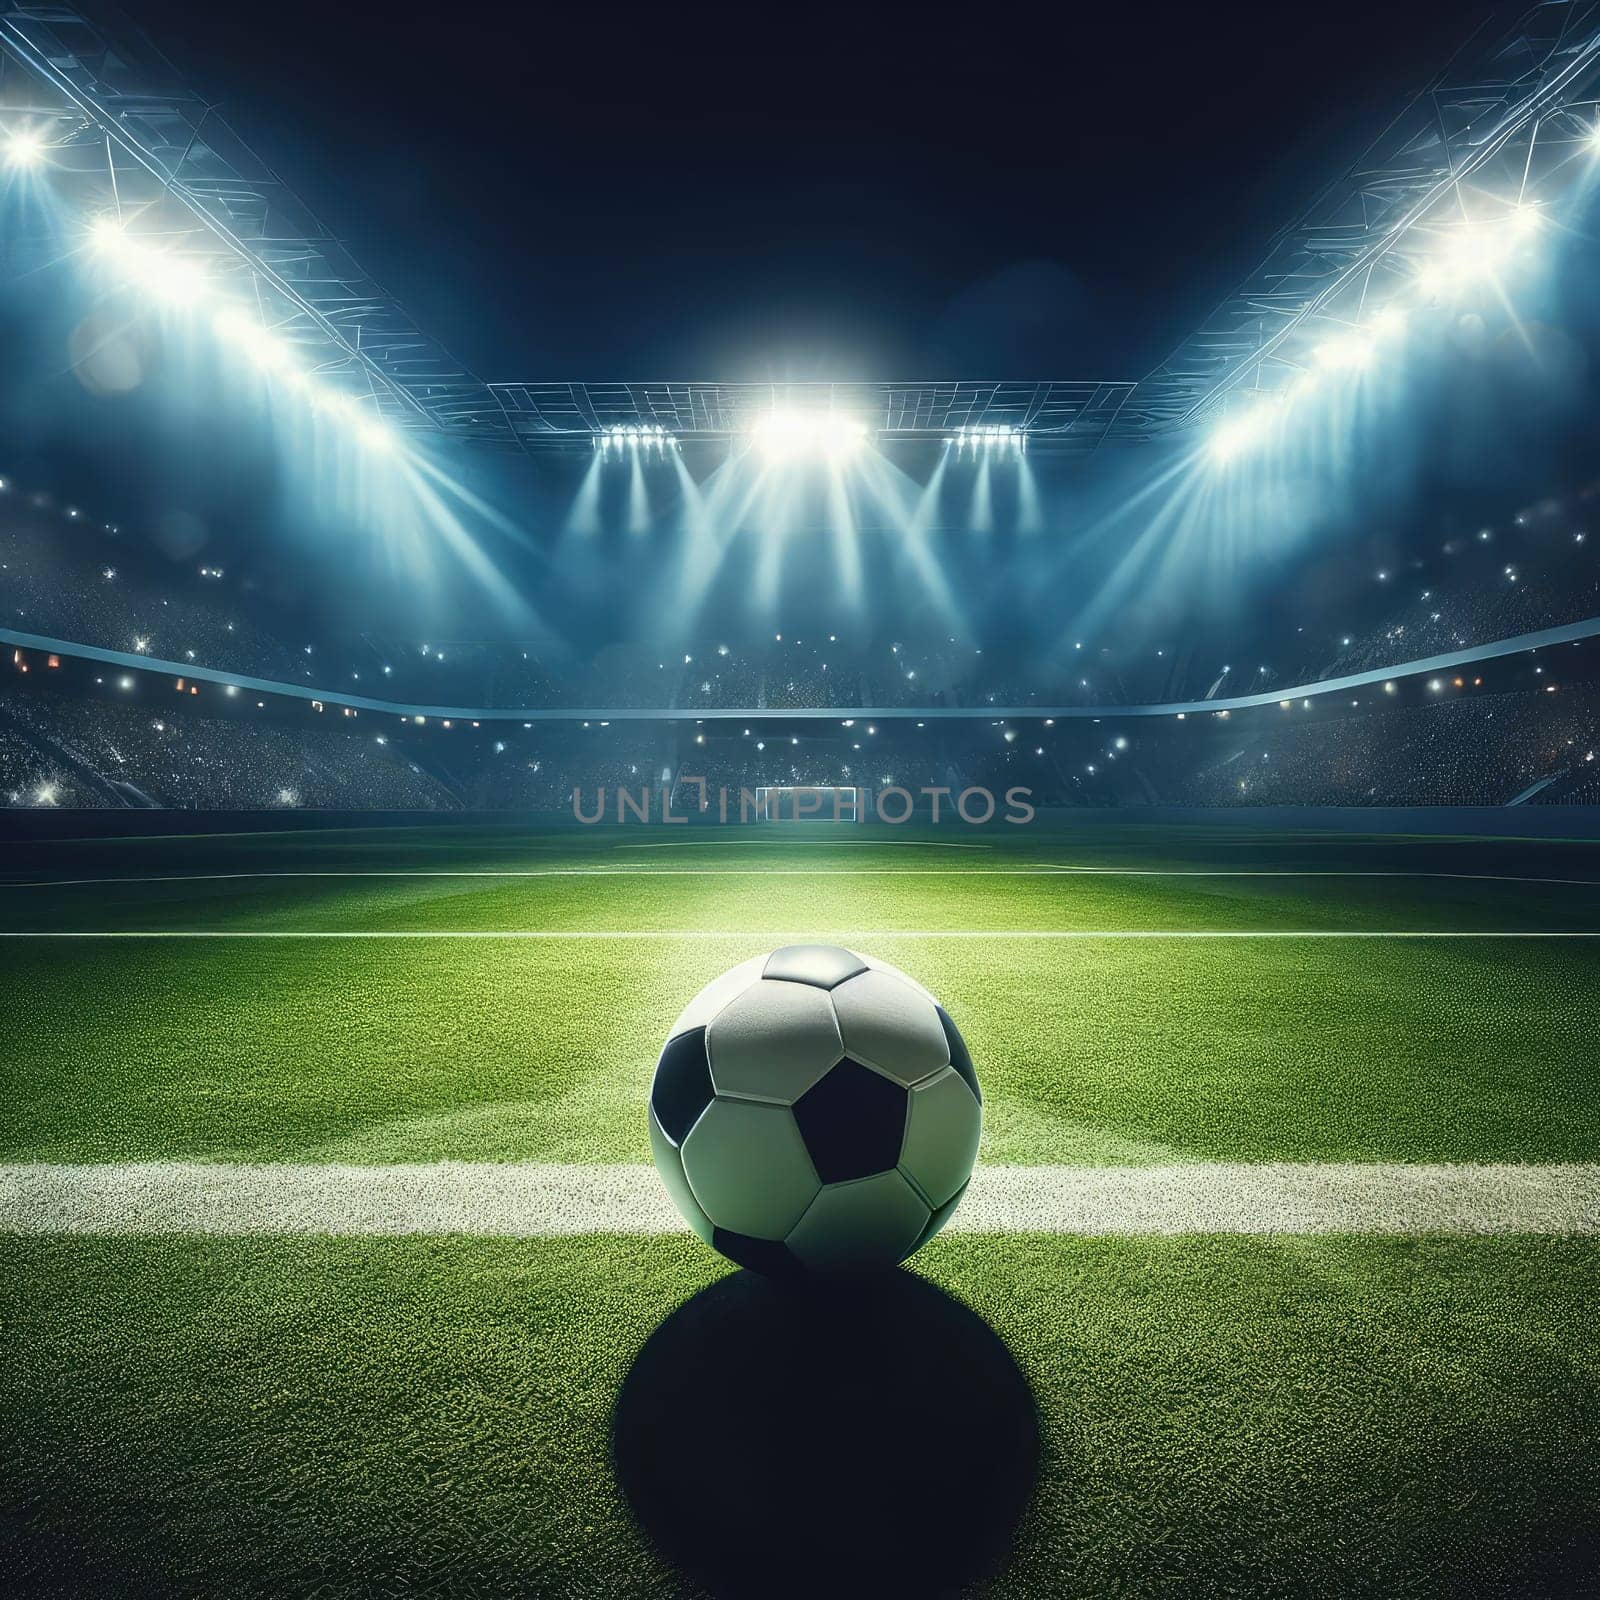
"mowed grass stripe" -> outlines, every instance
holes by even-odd
[[[684,1226],[649,1167],[441,1162],[424,1165],[146,1163],[98,1165],[0,1164],[0,1231],[17,1234],[320,1234],[336,1236],[435,1234],[530,1237],[600,1234],[649,1235],[682,1231]],[[1503,1233],[1573,1235],[1600,1233],[1600,1164],[1494,1164],[1211,1163],[1140,1168],[980,1167],[949,1226],[952,1232],[1108,1235],[1369,1233],[1470,1235]]]
[[[864,870],[801,871],[774,861],[770,870],[621,872],[564,864],[549,870],[445,872],[346,867],[301,871],[189,870],[107,880],[76,874],[72,882],[9,884],[0,889],[7,932],[130,932],[573,933],[700,937],[742,933],[812,937],[839,930],[988,935],[1085,933],[1600,932],[1600,886],[1583,874],[1404,873],[1087,871],[1041,864],[948,871],[863,864]]]
[[[1600,930],[1488,929],[1476,930],[1380,929],[883,929],[771,930],[768,936],[774,944],[821,941],[849,945],[872,941],[983,940],[997,941],[1220,940],[1600,940]],[[378,930],[250,929],[0,930],[0,940],[380,940],[725,941],[740,936],[734,930],[678,928],[640,930],[607,929],[382,929]]]
[[[726,1270],[693,1238],[589,1236],[559,1239],[250,1237],[0,1237],[0,1301],[9,1338],[0,1373],[0,1491],[13,1516],[3,1563],[14,1594],[182,1594],[280,1600],[289,1595],[616,1596],[672,1600],[697,1592],[649,1546],[609,1470],[618,1393],[654,1329]],[[1008,1568],[982,1591],[993,1600],[1056,1600],[1062,1596],[1554,1596],[1593,1592],[1595,1507],[1600,1504],[1600,1324],[1594,1310],[1600,1240],[1589,1238],[1007,1236],[935,1238],[911,1267],[993,1327],[1034,1391],[1043,1446],[1037,1486]],[[920,1320],[862,1329],[845,1318],[837,1339],[848,1378],[820,1433],[904,1473],[898,1440],[848,1425],[857,1387],[890,1384],[929,1333]],[[772,1382],[710,1395],[711,1415],[737,1414],[768,1459],[784,1451],[789,1386],[781,1369]],[[750,1475],[750,1455],[730,1449],[724,1483]],[[960,1505],[932,1496],[930,1516]]]
[[[0,946],[13,1007],[0,1037],[0,1159],[75,1162],[181,1159],[381,1163],[456,1159],[607,1164],[649,1160],[643,1109],[657,1053],[685,999],[711,978],[774,942],[756,935],[684,940],[17,940]],[[1574,940],[927,940],[888,936],[866,944],[938,993],[965,1034],[985,1089],[984,1161],[1005,1164],[1157,1165],[1201,1160],[1584,1161],[1600,1159],[1600,1078],[1591,1065],[1600,1028],[1600,945]]]

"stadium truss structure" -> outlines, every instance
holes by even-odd
[[[263,325],[319,383],[359,400],[390,425],[531,452],[592,447],[618,429],[669,435],[674,441],[732,441],[776,409],[851,418],[882,440],[946,440],[963,430],[1013,430],[1029,447],[1077,451],[1149,439],[1188,426],[1247,395],[1274,395],[1292,384],[1330,333],[1355,326],[1415,276],[1441,236],[1517,205],[1545,206],[1591,171],[1600,111],[1600,0],[1547,0],[1483,27],[1356,161],[1273,239],[1261,263],[1160,366],[1140,380],[948,381],[833,384],[484,382],[432,339],[137,31],[99,1],[0,0],[0,134],[25,127],[48,147],[53,185],[88,218],[108,215],[256,306]]]

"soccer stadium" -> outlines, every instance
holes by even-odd
[[[484,10],[0,0],[0,1590],[28,1596],[1600,1596],[1600,0],[954,13]]]

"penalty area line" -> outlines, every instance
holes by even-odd
[[[164,1162],[82,1165],[0,1163],[0,1232],[22,1235],[277,1235],[388,1236],[450,1234],[521,1237],[676,1234],[686,1230],[653,1168],[647,1166],[446,1162],[391,1165]],[[1193,1163],[1146,1167],[980,1166],[946,1231],[970,1234],[1159,1235],[1212,1234],[1520,1234],[1591,1235],[1600,1233],[1600,1164],[1306,1163]]]

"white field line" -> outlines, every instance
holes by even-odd
[[[1157,869],[1044,864],[1024,867],[900,867],[775,868],[766,867],[676,868],[587,867],[536,869],[300,869],[8,880],[0,879],[0,889],[13,889],[273,880],[412,879],[504,879],[736,877],[788,877],[933,876],[959,880],[989,876],[1062,878],[1083,877],[1441,880],[1600,888],[1600,879],[1590,879],[1424,870],[1262,869]]]
[[[1054,929],[968,930],[714,930],[696,929],[346,930],[219,929],[215,930],[0,930],[0,940],[224,940],[310,940],[695,941],[830,942],[851,946],[875,942],[926,940],[1117,941],[1164,940],[1600,940],[1600,930],[1058,930]]]
[[[162,1162],[94,1165],[0,1164],[0,1232],[29,1235],[141,1234],[218,1235],[286,1234],[347,1235],[464,1234],[521,1237],[677,1233],[685,1229],[652,1168],[640,1165],[444,1163],[379,1166]],[[1121,1235],[1226,1234],[1600,1234],[1600,1164],[1486,1164],[1202,1163],[1141,1168],[981,1167],[949,1226],[950,1232]]]

